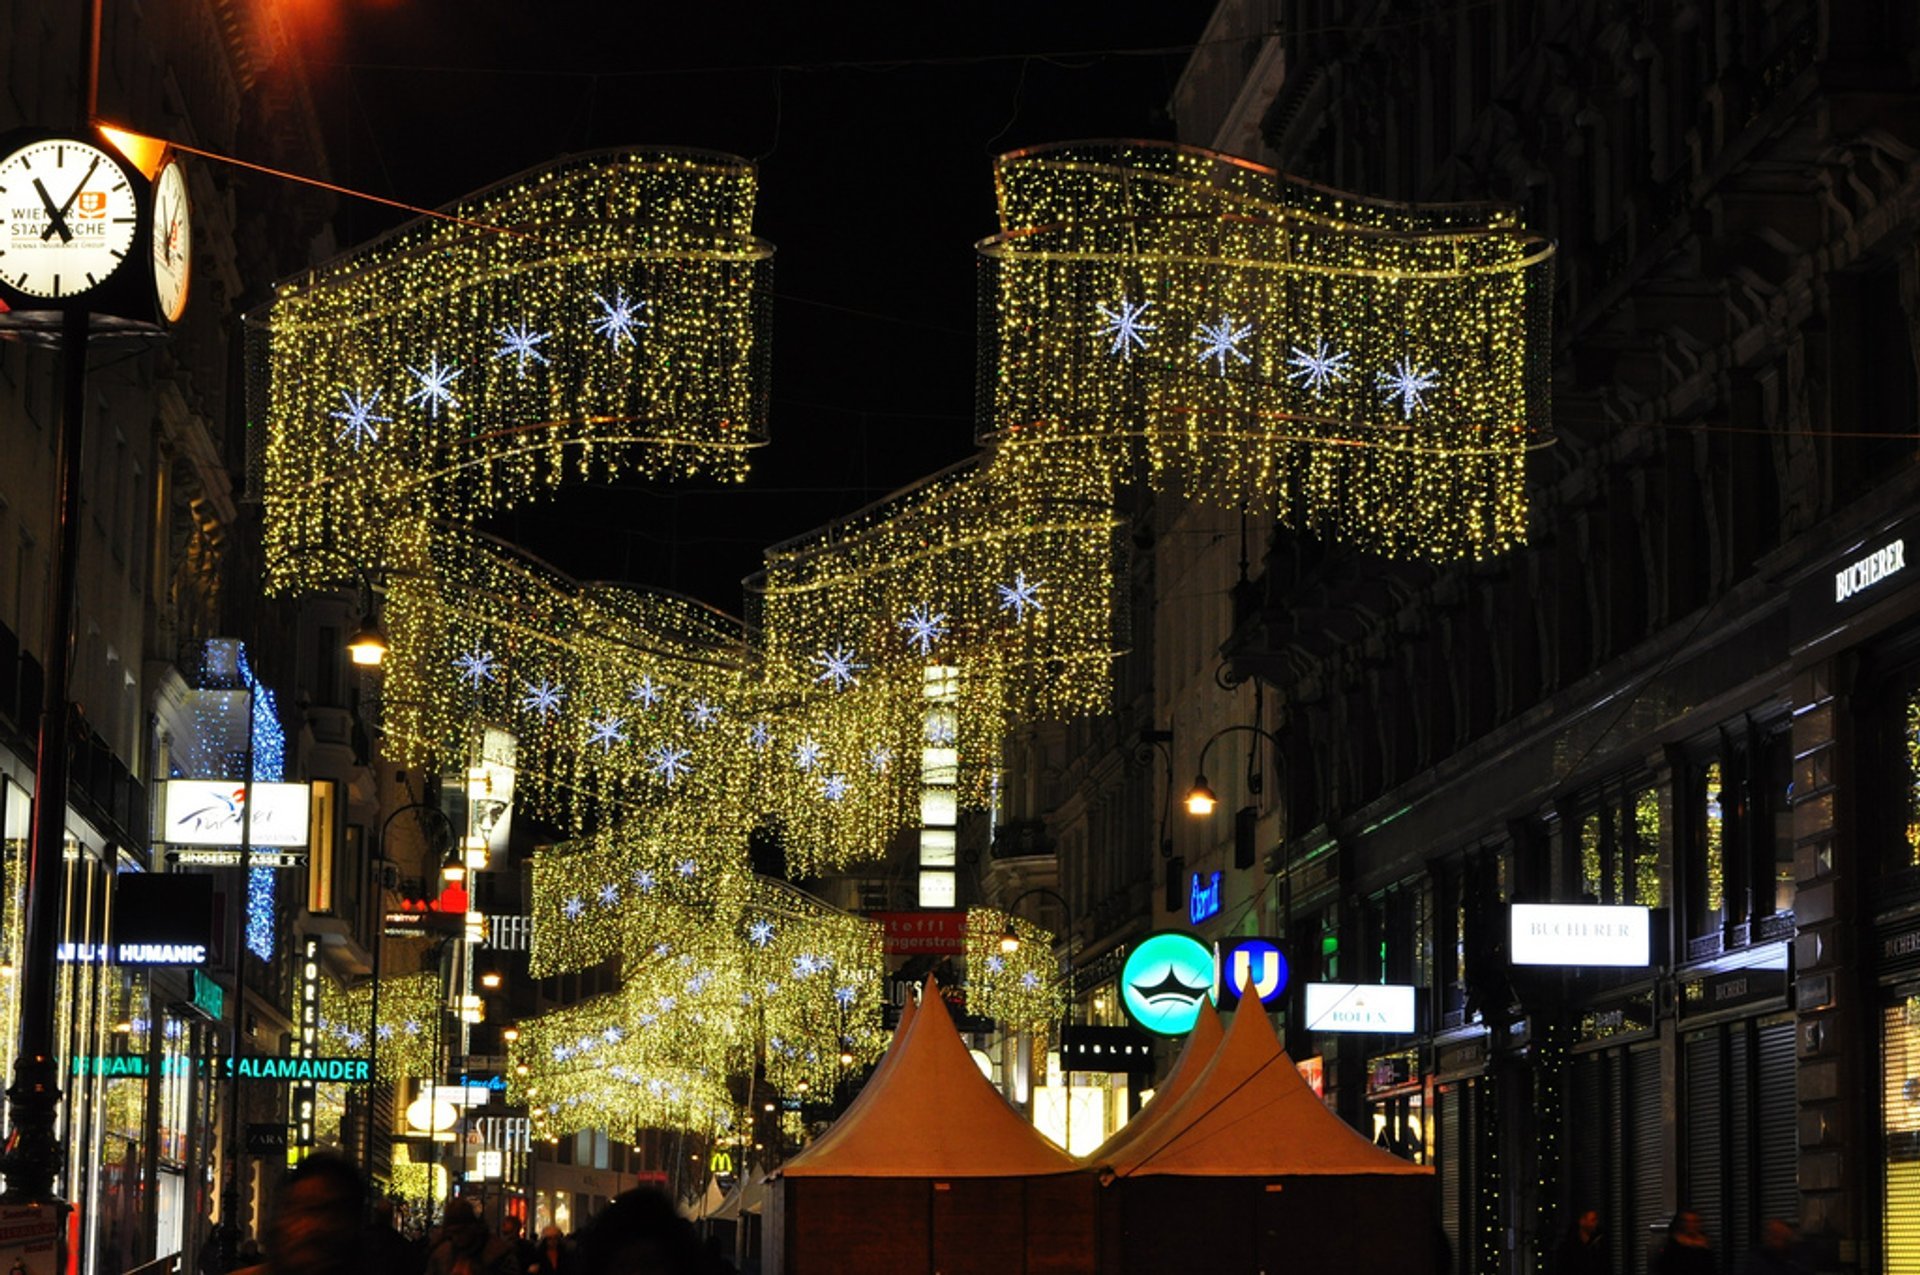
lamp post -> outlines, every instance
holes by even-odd
[[[1033,895],[1049,896],[1060,905],[1064,919],[1066,953],[1065,958],[1067,985],[1066,1003],[1061,1022],[1060,1049],[1065,1092],[1064,1105],[1064,1131],[1068,1149],[1071,1154],[1072,1071],[1066,1048],[1065,1029],[1070,1025],[1076,982],[1072,953],[1073,910],[1070,903],[1058,892],[1049,887],[1038,886],[1028,888],[1015,897],[1007,907],[1009,922],[1001,937],[1000,946],[1003,953],[1010,954],[1018,950],[1021,941],[1012,924],[1020,903]]]
[[[377,1061],[379,1037],[379,1006],[384,938],[384,909],[377,906],[372,939],[372,985],[370,1001],[369,1068],[370,1085],[367,1105],[364,1147],[365,1169],[370,1183],[374,1173],[374,1093],[378,1085]],[[390,813],[382,823],[378,843],[379,856],[370,860],[369,875],[372,880],[374,901],[378,905],[382,897],[383,886],[380,868],[391,861],[385,853],[387,833],[395,819],[410,811],[424,811],[438,818],[451,846],[453,835],[451,820],[437,804],[423,801],[405,803]]]
[[[1273,747],[1278,758],[1282,747],[1279,740],[1264,728],[1249,724],[1236,724],[1223,727],[1207,739],[1201,750],[1195,780],[1183,801],[1188,813],[1196,818],[1210,816],[1218,806],[1218,799],[1208,784],[1206,773],[1206,759],[1213,744],[1226,735],[1241,732],[1253,734]],[[1282,943],[1291,947],[1291,896],[1290,863],[1283,851],[1281,865]],[[1261,791],[1261,777],[1256,757],[1249,757],[1249,792],[1256,795]],[[1293,1016],[1289,1011],[1287,1022],[1290,1036]]]

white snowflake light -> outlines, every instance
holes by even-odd
[[[663,779],[670,786],[683,774],[691,769],[687,760],[690,755],[690,750],[663,744],[655,746],[648,754],[648,762],[654,774]]]
[[[405,369],[419,382],[417,388],[406,397],[409,404],[423,404],[428,410],[430,418],[437,421],[439,411],[443,406],[450,410],[459,407],[459,400],[451,391],[451,385],[463,372],[458,366],[440,366],[436,353],[431,355],[425,370],[409,366]]]
[[[1389,404],[1399,399],[1404,419],[1410,419],[1415,409],[1424,406],[1423,393],[1437,384],[1438,378],[1437,372],[1420,370],[1410,358],[1402,358],[1390,372],[1378,373],[1378,386]]]
[[[1003,611],[1012,610],[1018,623],[1024,621],[1028,610],[1042,611],[1046,608],[1038,599],[1038,591],[1046,586],[1043,581],[1027,582],[1023,572],[1017,571],[1013,585],[997,585],[1000,600],[999,609]]]
[[[349,442],[355,451],[359,450],[363,442],[377,444],[380,440],[379,424],[392,422],[393,418],[373,414],[382,392],[376,389],[369,396],[359,397],[342,388],[341,392],[345,410],[328,413],[331,418],[344,421],[345,425],[336,435],[335,442]]]
[[[1145,350],[1147,344],[1146,336],[1158,330],[1156,325],[1143,322],[1144,313],[1151,305],[1152,301],[1143,301],[1136,308],[1123,296],[1117,300],[1118,310],[1113,310],[1102,304],[1096,304],[1096,310],[1106,319],[1101,334],[1113,336],[1108,352],[1129,360],[1134,348]]]
[[[834,996],[837,1003],[843,1008],[851,1006],[857,997],[857,988],[852,985],[841,985],[835,989]]]
[[[749,743],[755,751],[764,751],[771,743],[771,731],[769,725],[764,721],[756,721],[749,730]]]
[[[563,903],[563,913],[569,920],[576,919],[584,912],[585,906],[584,900],[577,896],[571,896]]]
[[[823,750],[818,742],[809,737],[805,739],[794,749],[795,766],[802,771],[811,771],[819,763]]]
[[[906,631],[908,645],[916,648],[922,656],[929,655],[932,646],[948,634],[947,615],[943,612],[935,612],[931,604],[923,603],[911,609],[906,619],[899,622],[899,627]]]
[[[857,673],[868,666],[855,660],[855,652],[850,647],[838,646],[829,651],[823,650],[819,656],[813,657],[811,662],[822,667],[822,672],[815,677],[816,682],[830,682],[833,690],[841,690],[858,684]]]
[[[565,696],[564,688],[544,679],[538,683],[527,683],[526,693],[519,702],[521,709],[536,713],[543,719],[558,709]]]
[[[690,858],[679,861],[675,866],[676,870],[681,877],[690,879],[698,873],[698,863]]]
[[[1040,985],[1040,978],[1037,972],[1029,970],[1022,973],[1020,980],[1022,987],[1029,990],[1036,988]]]
[[[765,948],[772,940],[775,933],[775,928],[770,922],[764,919],[760,919],[753,922],[748,929],[748,937],[755,946]]]
[[[651,326],[638,318],[639,311],[647,304],[644,300],[628,301],[622,288],[616,287],[612,302],[596,292],[594,299],[602,308],[602,314],[592,322],[593,331],[611,340],[616,349],[623,338],[631,345],[635,344],[634,329],[644,329]]]
[[[645,869],[636,869],[632,876],[633,884],[643,893],[651,893],[656,885],[656,877],[652,871]]]
[[[927,742],[937,747],[944,747],[952,744],[956,738],[956,731],[953,723],[943,716],[930,718],[926,723],[924,734]]]
[[[703,700],[695,700],[686,711],[686,718],[696,729],[704,730],[710,727],[719,717],[721,709]]]
[[[843,774],[834,774],[826,778],[822,784],[822,794],[827,800],[837,802],[843,799],[849,790],[849,782]]]
[[[1348,351],[1333,351],[1325,339],[1318,340],[1312,353],[1299,347],[1292,347],[1292,353],[1286,363],[1295,369],[1287,377],[1310,392],[1317,392],[1330,385],[1347,381],[1348,373],[1345,364],[1350,355]]]
[[[516,370],[519,376],[525,377],[528,361],[532,360],[542,365],[549,364],[549,359],[536,348],[552,334],[544,332],[536,332],[524,323],[511,325],[496,330],[502,341],[502,345],[495,353],[495,358],[510,357],[516,358]]]
[[[884,773],[890,766],[893,756],[892,750],[883,746],[876,746],[869,750],[866,759],[869,770],[875,773]]]
[[[602,906],[610,907],[618,902],[618,887],[611,883],[606,883],[599,889],[599,900]]]
[[[483,651],[477,647],[473,651],[456,657],[453,662],[462,677],[472,688],[477,688],[482,681],[496,681],[495,658],[491,651]]]
[[[623,719],[612,717],[590,720],[588,744],[600,744],[605,752],[609,752],[614,743],[624,743],[628,739],[623,730]]]
[[[1240,344],[1254,331],[1251,324],[1237,325],[1233,319],[1223,315],[1215,326],[1200,324],[1194,339],[1203,347],[1196,360],[1203,364],[1210,358],[1216,360],[1218,372],[1224,374],[1228,356],[1232,357],[1242,363],[1250,362],[1250,356],[1240,349]]]
[[[989,973],[1001,973],[1004,969],[1004,959],[996,955],[989,955],[986,961],[986,968]]]
[[[629,695],[632,702],[641,704],[644,708],[651,709],[656,705],[660,697],[660,692],[652,682],[649,674],[631,687]]]

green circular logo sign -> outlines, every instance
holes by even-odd
[[[1130,1017],[1145,1030],[1165,1036],[1185,1035],[1193,1028],[1202,1001],[1210,995],[1214,979],[1214,960],[1212,951],[1188,933],[1164,930],[1149,937],[1131,952],[1121,975],[1122,1001]]]

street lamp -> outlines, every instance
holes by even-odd
[[[368,1071],[371,1086],[377,1087],[377,1060],[379,1036],[379,1009],[382,956],[384,945],[384,908],[377,905],[372,942],[372,986],[370,998],[370,1026]],[[435,802],[413,801],[402,805],[391,812],[382,823],[378,843],[379,857],[370,859],[370,874],[374,879],[374,894],[376,905],[381,902],[379,868],[390,861],[385,853],[387,833],[395,819],[410,811],[419,811],[437,817],[451,846],[454,834],[450,818]],[[365,1147],[365,1168],[370,1180],[374,1170],[374,1101],[370,1087],[367,1104]]]
[[[1198,773],[1192,787],[1184,798],[1184,804],[1189,813],[1196,816],[1203,816],[1211,814],[1217,806],[1217,798],[1209,786],[1204,773]]]
[[[379,617],[377,597],[370,578],[363,569],[360,573],[365,592],[366,604],[361,624],[345,645],[355,666],[375,669],[379,668],[390,649],[387,633]]]
[[[1205,771],[1207,755],[1214,743],[1227,734],[1238,732],[1253,733],[1274,746],[1277,753],[1281,747],[1277,738],[1264,728],[1247,724],[1237,724],[1223,727],[1208,738],[1202,748],[1194,784],[1183,800],[1190,815],[1203,816],[1212,814],[1218,803],[1218,799],[1209,786]],[[1250,766],[1249,790],[1255,793],[1260,791],[1259,771]]]

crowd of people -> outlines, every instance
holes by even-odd
[[[563,1236],[556,1226],[543,1227],[537,1241],[526,1238],[520,1218],[508,1217],[494,1231],[464,1198],[449,1200],[439,1225],[422,1239],[409,1238],[396,1227],[391,1201],[375,1200],[370,1224],[364,1183],[355,1165],[337,1156],[316,1153],[290,1172],[273,1204],[263,1237],[265,1249],[238,1246],[238,1262],[229,1268],[222,1251],[231,1237],[218,1235],[206,1246],[200,1275],[725,1275],[734,1269],[661,1192],[641,1188],[619,1196],[573,1236]]]
[[[1663,1240],[1655,1248],[1649,1268],[1653,1275],[1717,1275],[1721,1268],[1698,1211],[1684,1208],[1674,1215]],[[1609,1249],[1598,1210],[1586,1209],[1578,1214],[1557,1250],[1552,1275],[1612,1275],[1622,1268]],[[1811,1268],[1799,1261],[1795,1252],[1796,1236],[1793,1225],[1781,1219],[1770,1219],[1762,1225],[1759,1245],[1751,1251],[1741,1269],[1742,1275],[1811,1275]]]

